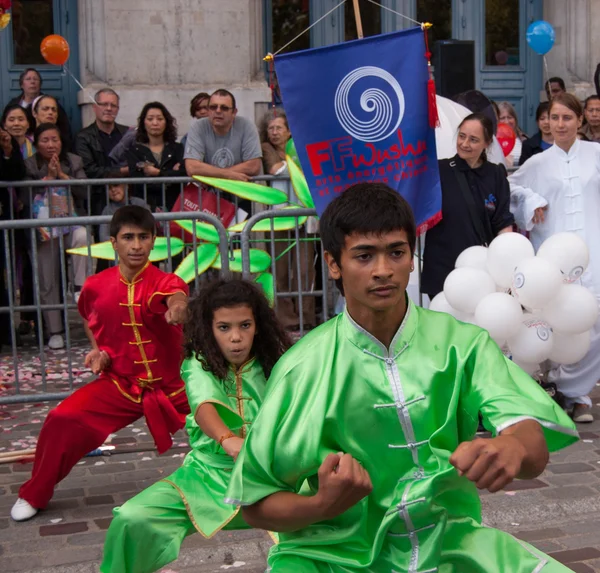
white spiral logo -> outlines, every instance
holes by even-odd
[[[346,75],[337,88],[334,102],[336,117],[345,131],[354,138],[366,142],[376,142],[384,140],[396,131],[402,121],[405,105],[403,91],[397,80],[388,72],[380,68],[369,66],[365,66],[357,69]],[[349,103],[350,90],[358,80],[370,76],[380,78],[389,84],[397,98],[398,114],[394,123],[394,103],[388,94],[377,88],[369,88],[360,95],[360,106],[365,112],[372,114],[370,119],[364,121],[359,119],[352,113]]]

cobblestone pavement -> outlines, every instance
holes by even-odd
[[[111,437],[116,452],[109,456],[85,458],[61,484],[48,508],[31,521],[17,524],[10,520],[9,513],[20,485],[30,474],[32,463],[0,464],[0,572],[5,573],[17,571],[35,573],[96,573],[98,569],[105,532],[110,522],[112,509],[177,468],[188,449],[183,431],[176,436],[173,449],[159,458],[155,452],[150,434],[142,420]],[[513,482],[506,492],[482,495],[485,524],[497,527],[528,541],[580,573],[600,572],[600,386],[594,396],[596,422],[580,426],[581,441],[567,449],[552,455],[548,468],[539,479]],[[185,541],[180,558],[162,571],[173,573],[208,573],[230,570],[258,573],[263,571],[270,540],[263,531],[222,532],[208,541],[197,533]],[[0,453],[34,446],[42,423],[51,404],[38,403],[0,407]],[[65,353],[49,353],[46,368],[50,374],[48,390],[65,389],[59,374],[65,366]],[[0,355],[0,393],[12,391],[10,356]],[[39,365],[25,352],[20,352],[31,370],[25,391],[36,391],[39,387]],[[79,383],[84,382],[88,373],[81,367],[77,367]],[[80,362],[84,347],[75,345],[73,354]]]

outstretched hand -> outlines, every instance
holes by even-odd
[[[84,361],[85,366],[91,369],[94,374],[98,374],[104,370],[107,369],[111,361],[109,356],[107,352],[94,349],[87,354]]]
[[[165,319],[168,324],[173,325],[182,324],[186,320],[187,316],[187,301],[174,301],[167,310],[165,314]]]
[[[366,469],[361,466],[359,462],[349,454],[329,454],[323,462],[318,471],[319,488],[315,498],[322,510],[324,519],[331,519],[345,512],[371,493],[372,489],[371,479]]]
[[[472,441],[461,443],[451,456],[449,461],[457,469],[460,476],[464,476],[475,484],[480,489],[486,489],[493,493],[502,489],[516,478],[520,473],[527,451],[519,439],[511,435],[501,435],[491,439],[478,438]]]

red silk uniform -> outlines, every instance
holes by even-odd
[[[82,290],[78,305],[80,314],[86,320],[100,350],[106,351],[111,359],[110,365],[97,379],[78,390],[48,414],[38,440],[32,478],[21,487],[19,496],[37,508],[44,508],[52,496],[55,486],[85,454],[101,445],[109,434],[123,428],[144,415],[159,452],[164,453],[172,444],[171,435],[183,427],[189,408],[183,382],[180,377],[180,368],[183,356],[183,341],[182,326],[167,325],[164,316],[167,310],[166,297],[180,292],[187,295],[188,287],[179,277],[164,272],[149,264],[129,282],[123,278],[117,266],[88,278]]]

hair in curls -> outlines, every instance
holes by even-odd
[[[264,296],[256,286],[244,280],[238,279],[219,279],[202,288],[198,294],[188,302],[188,318],[184,326],[185,352],[186,359],[194,357],[201,362],[203,369],[213,374],[221,380],[226,380],[229,372],[229,364],[223,355],[213,334],[212,325],[214,312],[219,309],[242,305],[247,305],[252,309],[257,333],[253,345],[253,354],[262,366],[266,378],[268,378],[276,362],[291,345],[289,338],[279,323],[273,310]]]

